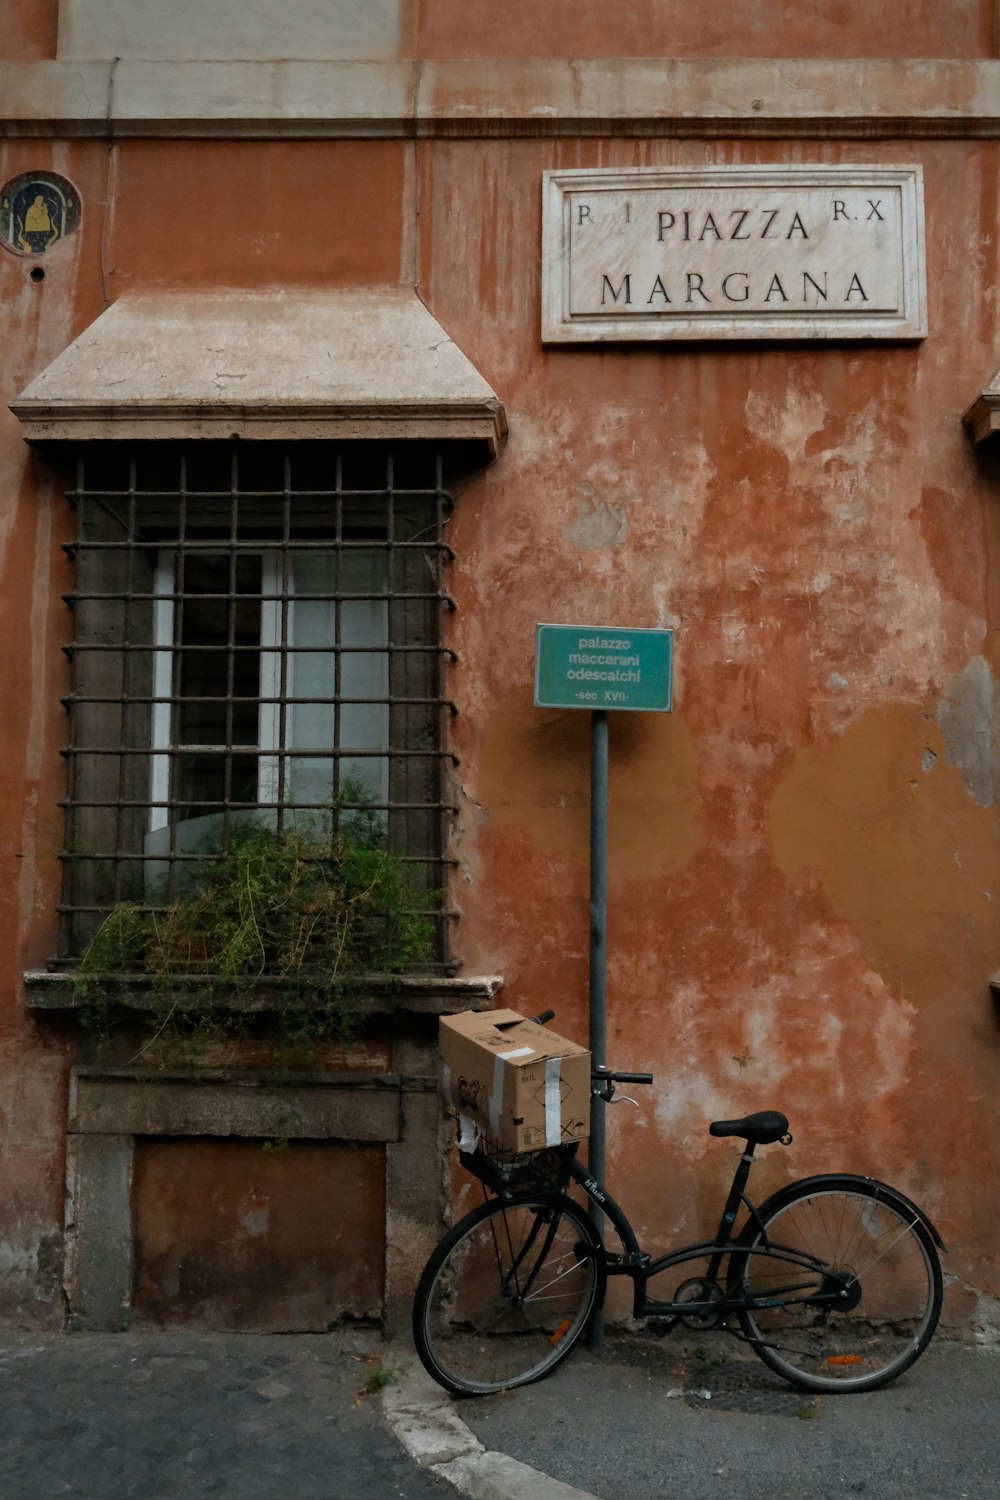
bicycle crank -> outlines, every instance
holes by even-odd
[[[715,1283],[703,1278],[692,1278],[682,1283],[677,1289],[672,1300],[674,1304],[692,1304],[688,1310],[677,1312],[676,1318],[684,1326],[695,1331],[718,1328],[722,1320],[722,1309],[725,1299],[722,1289]]]

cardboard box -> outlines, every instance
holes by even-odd
[[[583,1140],[589,1135],[591,1072],[591,1052],[508,1009],[483,1012],[468,1012],[440,1018],[441,1086],[446,1099],[460,1114],[472,1118],[491,1139],[507,1150],[520,1153]]]

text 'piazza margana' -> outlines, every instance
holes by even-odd
[[[543,336],[549,341],[592,341],[596,339],[922,337],[926,332],[920,169],[798,168],[787,169],[720,168],[694,172],[546,173],[543,286]]]

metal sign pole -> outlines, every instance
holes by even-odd
[[[589,977],[589,1043],[594,1067],[606,1066],[607,819],[608,815],[608,709],[667,713],[671,709],[673,636],[670,630],[630,627],[604,627],[538,623],[536,627],[535,706],[591,710],[590,907]],[[593,1100],[588,1156],[590,1175],[603,1182],[605,1167],[605,1104]],[[603,1312],[594,1313],[587,1336],[590,1349],[600,1349],[604,1340]],[[587,1207],[597,1231],[602,1233],[605,1215],[591,1200]]]
[[[608,775],[608,714],[599,710],[592,713],[591,745],[589,1002],[589,1042],[593,1067],[606,1066],[607,855]],[[604,1181],[605,1157],[605,1104],[593,1099],[588,1154],[589,1173],[599,1181]],[[597,1351],[604,1343],[603,1311],[593,1314],[588,1332],[588,1348]],[[604,1214],[591,1200],[588,1210],[598,1232],[602,1233]]]

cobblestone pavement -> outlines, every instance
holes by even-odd
[[[376,1387],[392,1363],[376,1333],[281,1336],[200,1333],[34,1334],[0,1330],[0,1497],[9,1500],[189,1500],[193,1497],[233,1500],[438,1500],[456,1493],[407,1457],[386,1428]]]

